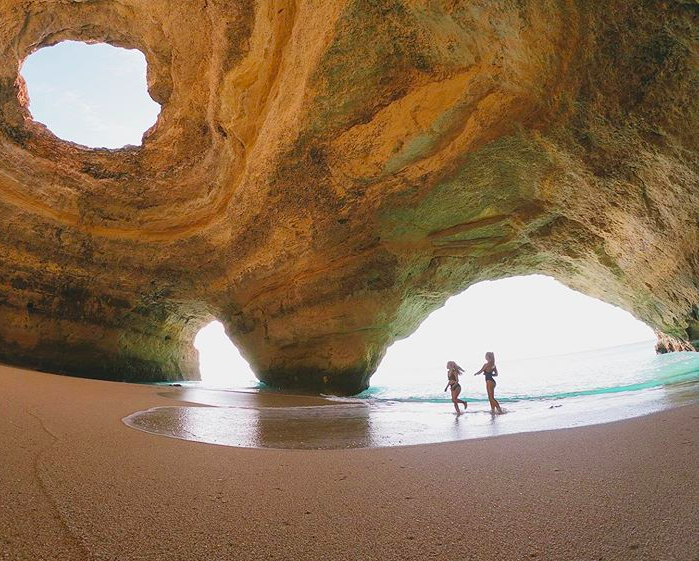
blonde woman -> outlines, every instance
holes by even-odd
[[[480,370],[473,375],[476,376],[480,374],[485,375],[487,393],[491,408],[491,413],[495,413],[496,409],[499,414],[503,413],[499,403],[494,396],[494,391],[496,386],[496,382],[494,379],[498,374],[497,368],[495,364],[494,352],[486,352],[485,357],[486,362]]]
[[[453,361],[449,361],[446,366],[447,370],[448,383],[444,390],[451,389],[451,398],[455,408],[457,415],[461,414],[459,403],[463,404],[465,412],[468,403],[458,397],[461,391],[461,387],[459,381],[459,375],[465,371],[457,364]]]

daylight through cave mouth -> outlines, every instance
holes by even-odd
[[[161,107],[149,96],[147,85],[147,63],[144,54],[136,49],[126,49],[102,43],[91,44],[75,41],[65,41],[56,45],[39,49],[27,58],[21,67],[21,75],[25,82],[29,100],[29,110],[34,120],[45,125],[58,138],[92,148],[121,148],[129,145],[140,146],[145,132],[155,124]]]
[[[495,351],[498,361],[507,367],[517,391],[527,389],[521,385],[538,386],[538,393],[546,393],[546,387],[563,390],[573,383],[580,384],[580,373],[566,365],[566,361],[603,363],[624,359],[624,350],[609,355],[609,348],[633,347],[629,352],[653,358],[655,337],[652,329],[626,311],[573,290],[550,277],[530,275],[478,283],[449,299],[445,305],[431,314],[411,336],[392,344],[371,380],[370,392],[376,392],[378,388],[400,388],[427,395],[441,391],[446,360],[454,360],[468,372],[475,372],[482,365],[485,351]],[[252,370],[226,333],[223,324],[214,320],[198,332],[194,344],[199,354],[201,380],[205,386],[248,387],[259,385]],[[602,383],[603,369],[599,365],[587,369],[590,384]],[[573,359],[550,358],[577,356]]]
[[[372,379],[369,393],[375,396],[418,397],[444,399],[445,362],[456,361],[465,371],[462,387],[465,393],[478,399],[485,398],[484,380],[471,376],[484,364],[486,350],[494,352],[498,366],[503,372],[497,391],[510,397],[540,396],[610,387],[615,380],[631,385],[654,374],[643,369],[654,369],[654,331],[625,310],[572,290],[549,276],[531,275],[477,283],[464,292],[449,299],[445,305],[431,314],[411,336],[392,344]]]
[[[237,348],[226,334],[223,324],[219,321],[212,321],[197,332],[194,342],[194,347],[198,351],[201,382],[208,387],[242,388],[256,386],[258,382],[248,363],[242,356]]]

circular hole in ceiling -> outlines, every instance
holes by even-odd
[[[73,41],[66,41],[53,46],[39,49],[26,59],[21,70],[29,98],[29,110],[34,120],[44,124],[59,138],[93,148],[119,148],[129,145],[141,146],[143,134],[156,122],[161,107],[148,94],[146,77],[147,63],[143,53],[135,49],[126,49],[104,44],[89,44]]]

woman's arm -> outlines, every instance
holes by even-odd
[[[448,378],[447,384],[444,390],[445,392],[457,382],[451,378]]]
[[[484,372],[484,371],[486,364],[484,364],[482,368],[477,372],[473,375],[476,376]]]
[[[493,369],[492,375],[494,376],[498,376],[498,371],[496,366],[494,366]]]

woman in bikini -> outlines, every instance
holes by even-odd
[[[496,385],[494,378],[498,375],[498,373],[493,352],[486,352],[485,356],[486,362],[480,370],[473,375],[476,376],[480,374],[485,375],[487,393],[491,408],[491,413],[495,413],[496,409],[499,414],[503,413],[499,403],[494,396],[494,392]]]
[[[453,361],[449,361],[447,364],[447,371],[448,383],[444,391],[450,388],[451,390],[451,398],[458,416],[461,412],[458,404],[460,403],[464,405],[464,411],[467,407],[467,402],[458,398],[461,391],[461,387],[459,383],[459,375],[464,372],[462,368]]]

